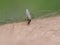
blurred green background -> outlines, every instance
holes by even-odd
[[[51,16],[60,15],[60,0],[0,0],[0,24],[2,24],[14,22],[24,21],[25,16],[25,12],[26,8],[28,8],[30,12],[33,19],[36,18],[43,17],[47,17]]]

